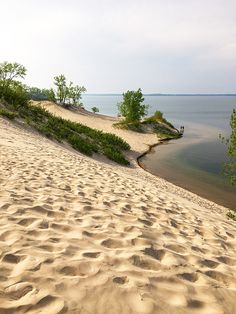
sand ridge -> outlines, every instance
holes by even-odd
[[[182,190],[149,175],[142,170],[124,168],[106,164],[67,150],[41,136],[23,129],[0,118],[0,239],[1,249],[0,288],[0,313],[123,313],[205,313],[209,314],[224,313],[236,313],[236,228],[234,222],[226,218],[221,207],[207,209],[204,202],[191,201],[191,194],[180,196]]]
[[[107,132],[113,133],[127,141],[131,145],[131,150],[130,157],[133,159],[137,158],[141,152],[148,150],[149,146],[158,143],[159,139],[157,138],[156,134],[134,132],[129,130],[125,130],[114,128],[113,124],[119,121],[117,117],[112,117],[99,114],[95,114],[86,110],[81,109],[73,111],[64,108],[52,102],[46,101],[37,102],[32,100],[32,104],[41,106],[46,109],[51,113],[57,116],[62,117],[66,119],[84,124],[92,128],[95,128],[102,131]]]

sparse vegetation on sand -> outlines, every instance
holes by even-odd
[[[155,121],[150,122],[145,120],[144,121],[136,122],[130,122],[128,123],[124,121],[121,121],[117,123],[113,124],[114,127],[122,129],[130,130],[135,132],[146,133],[155,133],[159,139],[174,139],[179,138],[183,135],[173,127],[170,127],[168,123],[163,122]],[[152,119],[152,117],[149,118]]]
[[[7,111],[4,107],[0,112],[0,114],[9,118],[13,118],[16,116],[24,121],[29,125],[37,130],[49,138],[54,139],[60,142],[64,141],[70,144],[75,149],[91,157],[93,153],[99,153],[104,155],[110,159],[124,165],[129,165],[129,161],[125,157],[122,152],[122,150],[129,150],[130,148],[129,144],[122,139],[115,135],[110,133],[105,133],[75,122],[58,117],[53,115],[43,108],[31,105],[27,103],[23,106],[15,106],[11,104],[5,104]]]
[[[119,122],[114,124],[114,127],[124,129],[131,130],[136,132],[145,133],[156,133],[159,138],[163,139],[167,139],[178,138],[182,136],[174,127],[170,122],[165,119],[162,112],[156,111],[151,117],[143,118],[147,115],[148,105],[143,104],[144,98],[140,88],[136,91],[128,91],[123,94],[123,100],[118,106],[119,114],[123,117]]]
[[[233,220],[236,221],[236,212],[232,210],[229,210],[227,213],[227,217],[228,217]]]
[[[10,111],[3,108],[0,108],[0,116],[8,118],[8,119],[12,120],[18,115],[15,113]]]
[[[5,63],[0,66],[0,73],[2,73],[0,81],[0,93],[1,97],[0,108],[0,115],[12,119],[16,118],[20,121],[26,123],[40,132],[49,138],[54,139],[60,142],[67,142],[75,149],[89,156],[90,156],[94,153],[99,153],[120,164],[125,165],[129,165],[129,161],[124,157],[123,150],[130,150],[130,145],[121,138],[113,134],[100,131],[78,123],[55,116],[42,107],[29,104],[28,94],[26,88],[19,82],[9,79],[5,79],[6,76],[10,78],[16,74],[17,75],[16,70],[19,71],[19,65],[16,64],[12,67],[6,67]],[[6,75],[3,75],[4,70]],[[23,76],[26,75],[24,71]]]
[[[221,140],[227,145],[228,161],[223,164],[223,171],[226,177],[228,177],[232,185],[236,185],[236,110],[234,109],[231,115],[230,123],[231,129],[231,134],[229,138],[224,138],[221,134],[220,136]]]

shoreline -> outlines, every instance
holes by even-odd
[[[154,171],[151,167],[153,161],[148,161],[151,163],[149,168],[142,163],[141,159],[145,156],[151,153],[154,148],[163,144],[167,142],[175,140],[175,138],[172,139],[164,139],[154,145],[150,145],[148,150],[140,155],[137,159],[138,165],[147,172],[172,184],[180,188],[188,191],[208,201],[224,207],[230,210],[234,211],[236,210],[235,206],[234,193],[231,186],[229,186],[229,190],[225,189],[220,185],[211,185],[212,180],[211,176],[207,174],[210,178],[206,177],[207,180],[201,180],[199,176],[195,178],[194,173],[192,178],[191,173],[179,172],[171,179],[171,172],[163,164],[162,166],[160,174],[156,171]],[[165,153],[164,158],[162,154],[160,161],[165,160],[165,155],[168,159],[168,155],[169,154]],[[195,175],[199,174],[196,169],[191,171],[195,171]]]
[[[138,166],[128,168],[88,157],[74,151],[24,127],[0,118],[0,210],[1,273],[0,280],[0,312],[22,313],[49,313],[58,314],[63,312],[94,313],[112,312],[116,314],[121,312],[133,314],[176,313],[191,313],[197,303],[202,314],[211,312],[215,314],[235,312],[236,258],[235,254],[236,225],[225,216],[225,208],[221,207],[149,173]],[[140,147],[144,148],[145,140]],[[136,157],[137,150],[132,157]]]
[[[141,165],[139,160],[146,155],[150,153],[153,148],[171,140],[176,140],[180,138],[163,138],[165,139],[160,139],[159,142],[156,143],[152,145],[149,145],[149,149],[141,154],[141,155],[137,157],[137,162],[139,166],[140,167],[146,171],[150,173],[150,172],[146,170],[146,168]]]
[[[85,109],[74,111],[69,110],[47,101],[41,102],[32,102],[43,107],[54,114],[86,125],[90,127],[98,129],[105,132],[109,132],[120,136],[130,144],[131,148],[127,155],[130,160],[131,166],[125,169],[139,173],[139,169],[145,172],[150,177],[150,176],[162,181],[168,188],[176,194],[181,196],[182,195],[189,200],[193,200],[196,204],[204,206],[211,209],[214,208],[218,211],[222,212],[222,208],[225,213],[230,209],[226,207],[199,195],[150,172],[143,167],[140,166],[138,160],[149,152],[154,147],[169,140],[175,140],[175,138],[159,139],[155,133],[140,133],[128,130],[118,129],[113,127],[113,123],[119,119],[113,116],[103,115],[99,113],[95,114]],[[100,156],[95,158],[95,155],[93,159],[104,162],[111,165],[116,168],[123,169],[123,167],[107,160]]]

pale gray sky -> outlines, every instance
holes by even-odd
[[[31,85],[41,87],[49,87],[52,83],[54,76],[62,73],[75,83],[83,85],[87,88],[88,92],[120,92],[141,87],[144,92],[203,93],[236,93],[236,0],[118,0],[101,0],[97,1],[89,0],[0,0],[0,37],[1,41],[0,52],[0,61],[18,62],[26,66],[28,70],[26,82]]]

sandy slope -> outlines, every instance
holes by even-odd
[[[33,101],[32,103],[36,105],[40,105],[45,108],[52,113],[58,116],[77,122],[84,124],[90,127],[95,128],[107,132],[113,133],[121,137],[127,141],[130,145],[132,151],[130,155],[131,158],[137,158],[140,154],[141,150],[143,152],[147,150],[149,146],[158,143],[157,135],[153,134],[146,134],[114,128],[113,124],[117,122],[118,118],[106,116],[98,114],[94,114],[86,110],[71,111],[57,105],[51,102],[45,101],[39,102]]]
[[[227,220],[223,208],[203,200],[192,194],[145,173],[142,169],[129,169],[111,166],[69,151],[46,139],[0,119],[0,248],[1,252],[0,283],[0,313],[87,313],[107,313],[111,314],[120,313],[186,313],[227,314],[236,313],[236,227],[235,222]]]

